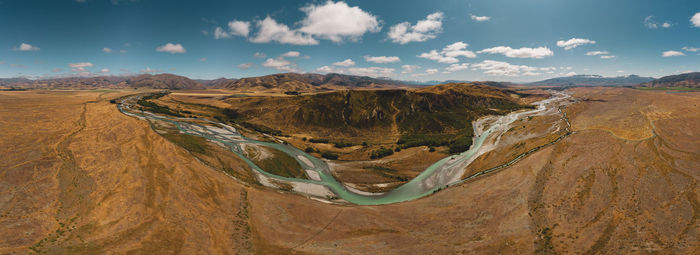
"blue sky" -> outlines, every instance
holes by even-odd
[[[0,0],[0,77],[26,76],[31,78],[73,76],[116,75],[165,72],[205,79],[223,77],[236,78],[291,71],[300,72],[336,72],[408,80],[474,80],[531,81],[574,74],[596,74],[611,76],[634,74],[656,77],[690,71],[700,71],[700,1],[694,0],[585,0],[553,0],[341,1],[261,1],[53,0]]]

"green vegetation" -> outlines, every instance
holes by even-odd
[[[353,143],[345,142],[341,142],[343,141],[334,143],[334,147],[338,148],[342,148],[354,146],[354,144]]]
[[[309,142],[314,143],[329,143],[329,140],[327,139],[321,139],[312,138],[308,139]]]
[[[272,157],[267,157],[263,159],[254,159],[257,157],[252,157],[251,160],[259,167],[265,171],[269,173],[284,177],[299,178],[306,178],[305,172],[297,161],[293,157],[282,152],[278,150],[270,148],[265,148],[272,153]]]
[[[394,151],[391,149],[389,149],[381,147],[380,149],[374,150],[371,154],[370,158],[373,159],[377,159],[392,155],[394,154]]]
[[[184,116],[177,112],[171,109],[167,106],[162,106],[152,102],[148,101],[145,99],[141,99],[137,101],[137,104],[143,107],[145,111],[148,111],[153,113],[157,113],[174,116],[179,117],[184,117]]]
[[[318,151],[312,147],[308,147],[304,150],[306,153],[310,153]]]
[[[324,158],[332,160],[336,160],[338,159],[338,155],[334,153],[330,152],[324,152],[320,155]]]
[[[186,134],[177,133],[173,134],[163,134],[164,137],[170,141],[182,147],[191,152],[202,154],[207,154],[207,140],[203,137],[195,136]]]

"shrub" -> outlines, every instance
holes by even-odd
[[[307,147],[305,150],[306,153],[310,153],[315,152],[315,149],[312,147]]]
[[[334,153],[330,152],[324,152],[320,155],[324,158],[332,160],[336,160],[338,159],[338,155]]]
[[[372,158],[370,159],[377,159],[385,157],[394,154],[394,152],[393,150],[381,147],[381,148],[372,152],[370,157]]]

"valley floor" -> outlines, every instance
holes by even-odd
[[[0,253],[40,252],[82,254],[111,253],[160,253],[257,254],[476,253],[604,253],[665,253],[696,254],[700,252],[700,210],[698,180],[700,176],[700,93],[670,93],[616,88],[579,88],[571,90],[577,102],[565,108],[574,133],[557,143],[542,148],[509,167],[414,201],[380,206],[358,206],[326,204],[297,195],[244,184],[224,172],[193,158],[192,154],[155,133],[146,122],[122,114],[108,100],[125,94],[121,92],[67,92],[33,91],[0,92]],[[505,134],[502,146],[474,162],[474,172],[501,163],[513,156],[501,154],[519,145],[507,142],[508,136],[529,134],[549,119],[522,120],[522,128]],[[547,137],[527,140],[524,147],[547,143]]]

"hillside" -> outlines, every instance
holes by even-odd
[[[683,74],[666,76],[652,81],[641,84],[641,86],[645,87],[658,88],[675,87],[696,88],[700,88],[700,72],[694,72],[692,73],[687,73]]]
[[[573,75],[575,76],[560,77],[539,81],[530,83],[527,85],[550,86],[564,86],[562,87],[571,86],[626,86],[635,85],[653,80],[651,77],[643,77],[635,75],[612,77],[605,77],[598,75]]]
[[[405,86],[403,82],[385,79],[380,79],[363,76],[355,76],[331,73],[325,75],[309,73],[300,74],[298,73],[282,73],[256,77],[243,78],[236,80],[223,81],[212,86],[215,88],[221,88],[239,90],[272,91],[293,91],[308,92],[325,91],[339,89],[362,88],[393,88]]]
[[[327,139],[334,141],[346,140],[358,143],[365,141],[378,141],[393,137],[407,143],[420,143],[427,142],[434,145],[450,145],[455,148],[457,140],[471,143],[471,122],[481,116],[492,114],[499,114],[525,107],[516,103],[517,94],[512,91],[480,84],[467,84],[461,83],[434,86],[413,91],[397,89],[389,90],[349,90],[293,97],[242,97],[230,98],[226,101],[235,112],[235,121],[251,123],[261,127],[280,130],[287,134],[303,134],[313,137]]]
[[[29,88],[42,89],[102,89],[143,88],[166,89],[195,89],[204,88],[204,86],[186,77],[170,74],[158,74],[156,75],[146,74],[135,76],[113,76],[81,77],[57,78],[39,80],[17,79],[5,79],[7,84],[1,84],[10,87]]]

